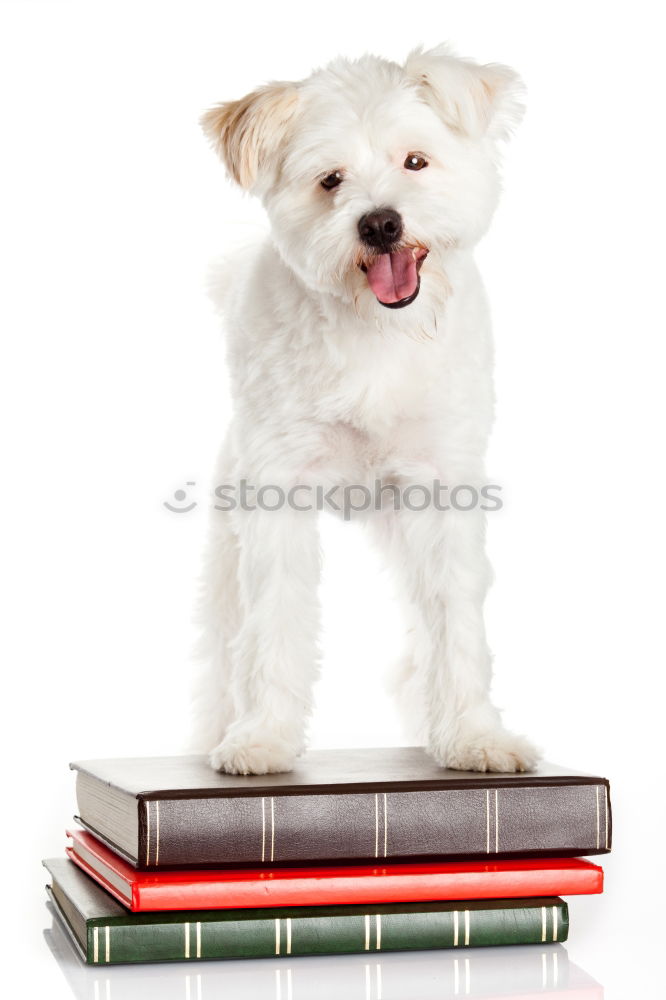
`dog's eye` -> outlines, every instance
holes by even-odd
[[[320,182],[322,187],[327,190],[330,190],[336,187],[342,182],[343,178],[342,171],[337,170],[324,177]]]
[[[416,153],[409,153],[406,158],[404,164],[404,168],[411,170],[418,171],[428,166],[428,162],[423,155]]]

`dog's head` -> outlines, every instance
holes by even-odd
[[[521,83],[512,70],[500,65],[480,65],[452,56],[443,46],[429,51],[416,50],[403,65],[368,56],[353,62],[339,60],[300,83],[272,83],[237,101],[221,104],[203,115],[202,126],[225,162],[229,174],[242,187],[260,196],[268,212],[278,252],[307,286],[374,309],[377,303],[394,310],[407,307],[429,286],[429,296],[441,293],[449,247],[473,245],[488,227],[498,196],[497,140],[505,138],[521,116]]]

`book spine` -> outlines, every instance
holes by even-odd
[[[263,878],[263,871],[258,878],[222,881],[211,880],[179,881],[175,886],[155,880],[136,887],[134,912],[194,910],[303,906],[376,905],[404,902],[418,903],[459,900],[522,899],[538,896],[555,896],[601,893],[603,888],[603,873],[599,866],[580,868],[537,868],[525,871],[501,870],[484,872],[394,873],[385,868],[380,877],[374,872],[355,873],[349,869],[333,876],[308,872],[287,877]]]
[[[568,931],[568,910],[565,902],[554,898],[545,905],[489,909],[466,908],[403,913],[369,912],[365,914],[274,917],[267,919],[181,921],[143,923],[94,921],[88,929],[88,963],[97,965],[142,962],[301,956],[323,954],[377,953],[384,951],[459,948],[566,941]]]
[[[140,810],[140,867],[153,870],[164,866],[266,865],[297,862],[384,859],[436,856],[449,858],[506,855],[591,854],[608,852],[611,845],[611,819],[608,789],[605,783],[563,785],[452,789],[368,793],[156,799],[143,798]]]

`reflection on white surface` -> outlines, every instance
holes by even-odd
[[[250,1000],[436,1000],[463,997],[509,1000],[561,995],[573,1000],[603,1000],[604,988],[571,962],[563,945],[471,949],[462,955],[447,951],[402,952],[382,954],[380,962],[365,955],[305,957],[292,961],[270,959],[189,963],[185,962],[119,966],[103,969],[83,964],[58,920],[54,915],[52,927],[43,934],[77,1000],[182,1000],[219,1000],[223,998]]]

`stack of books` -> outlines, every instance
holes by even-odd
[[[228,959],[456,948],[566,941],[569,911],[562,896],[603,891],[603,869],[578,855],[604,854],[611,847],[611,816],[608,780],[549,765],[522,774],[489,774],[442,770],[419,748],[311,751],[291,773],[260,776],[217,775],[200,756],[84,761],[71,765],[77,772],[78,828],[68,831],[67,858],[46,860],[52,904],[82,957],[91,964]]]

